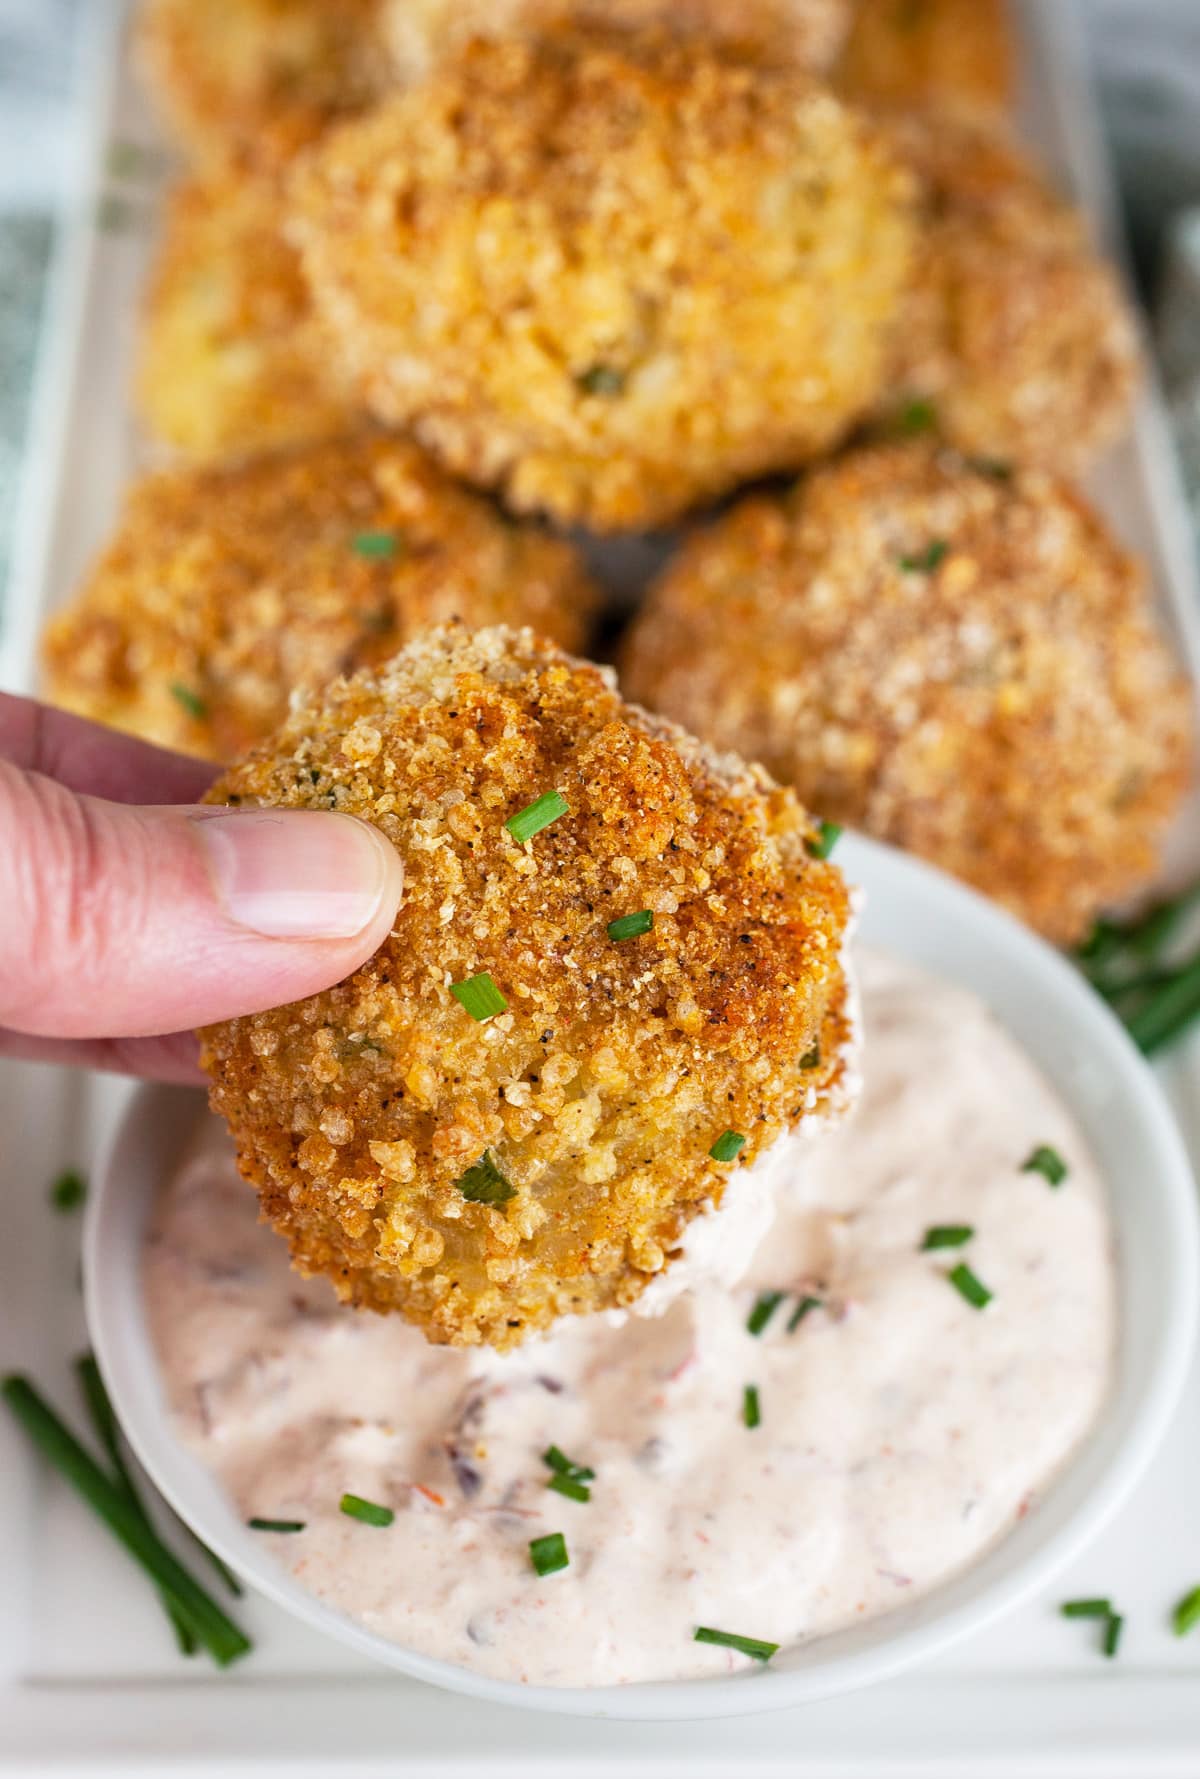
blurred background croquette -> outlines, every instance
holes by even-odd
[[[1056,196],[1026,154],[997,125],[958,113],[889,114],[885,124],[894,150],[918,175],[922,195],[914,277],[895,332],[897,348],[886,405],[903,410],[918,401],[930,407],[942,434],[963,450],[1061,469],[1079,468],[1097,455],[1126,425],[1140,369],[1136,326],[1114,270],[1089,242],[1083,216]]]
[[[628,695],[689,724],[706,739],[758,759],[822,814],[914,851],[971,883],[1059,942],[1081,939],[1095,915],[1141,885],[1155,869],[1159,842],[1190,778],[1192,692],[1154,629],[1141,572],[1082,499],[1049,473],[979,465],[927,442],[862,449],[815,471],[786,495],[748,498],[686,545],[633,625],[625,646],[622,680]]]
[[[855,0],[847,9],[850,27],[840,50],[835,73],[836,83],[846,95],[863,103],[943,110],[950,107],[1004,116],[1014,103],[1016,80],[1016,49],[1006,0]]]
[[[308,1001],[213,1026],[201,1035],[214,1108],[228,1119],[242,1169],[302,1271],[329,1274],[343,1299],[416,1321],[436,1343],[513,1345],[559,1316],[628,1304],[673,1260],[689,1220],[739,1186],[736,1173],[789,1127],[840,1108],[848,1092],[845,948],[849,894],[810,817],[760,769],[710,752],[676,728],[622,703],[610,673],[566,656],[530,631],[429,631],[386,665],[300,699],[276,734],[214,786],[209,801],[247,806],[333,808],[374,822],[397,845],[406,886],[392,936],[354,976]]]
[[[757,475],[803,462],[829,448],[882,396],[898,299],[910,272],[910,182],[865,120],[797,70],[763,66],[749,53],[660,31],[629,33],[578,27],[529,41],[473,42],[420,86],[327,136],[296,179],[293,225],[317,302],[376,416],[411,429],[456,474],[499,491],[510,506],[608,530],[659,525]]]
[[[290,692],[389,656],[422,627],[447,622],[528,624],[572,649],[586,646],[599,598],[570,545],[498,515],[487,502],[453,485],[410,443],[377,435],[267,457],[242,467],[174,472],[147,478],[130,489],[115,536],[74,600],[50,623],[44,642],[45,690],[60,706],[183,751],[226,762],[271,732],[286,712]]]
[[[362,413],[314,315],[297,256],[281,231],[282,197],[277,181],[266,176],[231,173],[181,182],[168,196],[143,322],[136,373],[136,402],[144,423],[159,440],[195,460],[229,457],[342,434],[361,424]]]

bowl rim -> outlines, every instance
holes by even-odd
[[[559,1687],[496,1679],[385,1639],[309,1593],[252,1539],[199,1461],[171,1433],[139,1290],[140,1235],[153,1193],[144,1155],[147,1133],[175,1126],[185,1102],[198,1107],[196,1090],[146,1083],[134,1092],[96,1174],[86,1213],[83,1244],[85,1309],[95,1353],[130,1446],[163,1498],[248,1584],[294,1616],[393,1669],[460,1694],[532,1710],[640,1721],[712,1718],[783,1709],[875,1683],[933,1655],[1023,1603],[1066,1566],[1115,1513],[1145,1471],[1168,1426],[1191,1364],[1200,1295],[1200,1231],[1191,1166],[1181,1135],[1153,1074],[1111,1011],[1062,956],[986,899],[924,863],[877,842],[847,834],[839,844],[838,863],[900,920],[898,951],[935,971],[948,935],[966,936],[973,955],[1040,982],[1043,997],[1086,1041],[1088,1057],[1111,1072],[1111,1086],[1145,1153],[1140,1188],[1163,1227],[1155,1265],[1154,1326],[1138,1389],[1113,1385],[1092,1431],[1049,1485],[1037,1511],[963,1571],[906,1608],[798,1647],[805,1665],[674,1681]],[[1054,1082],[1094,1148],[1098,1146],[1078,1099]],[[1133,1334],[1122,1315],[1117,1334],[1117,1370],[1124,1365]],[[1059,1498],[1058,1526],[1027,1536]],[[1080,1500],[1069,1506],[1071,1478],[1084,1477]],[[1121,1235],[1122,1213],[1113,1193],[1114,1230]],[[1125,1298],[1124,1263],[1118,1269],[1118,1297]]]

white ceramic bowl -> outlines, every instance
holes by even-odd
[[[140,1285],[140,1239],[157,1184],[169,1173],[198,1115],[199,1096],[187,1090],[147,1086],[136,1093],[90,1199],[85,1241],[87,1311],[95,1348],[116,1409],[139,1459],[173,1507],[248,1583],[306,1622],[405,1673],[475,1697],[544,1710],[633,1719],[695,1719],[787,1707],[873,1682],[942,1649],[1046,1586],[1124,1500],[1158,1446],[1183,1383],[1196,1329],[1198,1240],[1193,1181],[1182,1142],[1150,1072],[1106,1007],[1065,961],[1010,918],[946,877],[886,847],[846,836],[838,860],[867,893],[861,936],[978,993],[1024,1046],[1073,1112],[1106,1174],[1118,1240],[1120,1332],[1116,1379],[1095,1431],[1038,1508],[979,1563],[908,1609],[780,1654],[763,1670],[727,1677],[619,1687],[536,1688],[490,1679],[389,1642],[320,1602],[265,1554],[213,1480],[173,1437],[144,1317]]]

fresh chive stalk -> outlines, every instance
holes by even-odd
[[[591,1498],[590,1488],[584,1483],[572,1476],[555,1472],[547,1481],[547,1487],[567,1498],[582,1503],[588,1503]]]
[[[826,820],[820,820],[817,835],[805,841],[806,850],[811,857],[823,860],[828,859],[843,831],[842,825]]]
[[[728,1163],[734,1161],[746,1142],[745,1136],[733,1130],[726,1130],[719,1136],[710,1149],[709,1154],[710,1158],[720,1163]]]
[[[1051,1187],[1057,1187],[1068,1177],[1069,1169],[1056,1149],[1048,1145],[1038,1145],[1021,1166],[1021,1172],[1039,1172]]]
[[[569,806],[564,796],[557,789],[543,794],[508,819],[504,824],[507,830],[518,843],[527,842],[543,829],[569,812]]]
[[[694,1641],[730,1648],[765,1663],[777,1652],[779,1647],[777,1643],[751,1638],[707,1627],[698,1627],[694,1633]]]
[[[1172,1624],[1175,1635],[1181,1637],[1187,1635],[1200,1621],[1200,1586],[1197,1586],[1182,1598],[1174,1608],[1172,1616]]]
[[[767,1291],[759,1294],[752,1308],[746,1324],[747,1332],[754,1336],[760,1336],[771,1320],[775,1312],[785,1295],[782,1291]]]
[[[204,721],[208,715],[208,706],[204,699],[192,689],[179,682],[173,682],[169,688],[170,693],[189,716],[195,721]]]
[[[122,1488],[107,1477],[26,1377],[12,1373],[0,1382],[0,1394],[30,1439],[84,1499],[162,1591],[169,1594],[195,1639],[224,1668],[251,1650],[250,1641],[180,1563],[127,1498]]]
[[[539,1577],[544,1577],[569,1567],[569,1559],[565,1539],[561,1532],[554,1532],[529,1541],[529,1548],[532,1565]]]
[[[339,1509],[342,1513],[367,1525],[382,1528],[390,1526],[395,1518],[394,1510],[384,1505],[376,1503],[348,1492],[342,1495],[339,1504]]]
[[[58,1175],[50,1187],[49,1196],[52,1207],[57,1211],[66,1214],[78,1208],[85,1202],[87,1191],[86,1182],[83,1175],[76,1169],[67,1169]]]
[[[955,1248],[965,1245],[973,1238],[975,1232],[973,1226],[963,1225],[938,1225],[927,1228],[921,1246],[921,1251],[930,1251]]]
[[[1107,1619],[1114,1615],[1111,1601],[1106,1597],[1086,1597],[1063,1603],[1060,1609],[1061,1615],[1068,1619]]]
[[[898,558],[898,565],[905,572],[931,573],[935,570],[948,553],[949,545],[946,540],[937,539],[930,542],[926,550],[915,556],[903,555]]]
[[[496,1164],[490,1152],[485,1150],[479,1161],[466,1170],[459,1178],[456,1184],[463,1198],[469,1202],[484,1204],[494,1208],[502,1205],[516,1196],[516,1190]]]
[[[1110,1659],[1117,1655],[1124,1624],[1123,1615],[1113,1614],[1108,1618],[1105,1628],[1102,1643],[1102,1650],[1104,1655]]]
[[[992,1301],[993,1293],[985,1286],[965,1263],[960,1263],[947,1274],[949,1281],[969,1305],[981,1311]]]
[[[756,1429],[761,1423],[761,1409],[759,1391],[757,1385],[745,1385],[743,1393],[743,1422],[748,1429]]]
[[[281,1534],[294,1534],[306,1530],[306,1521],[290,1519],[276,1519],[253,1516],[246,1523],[251,1530]]]
[[[800,1298],[787,1323],[787,1333],[792,1333],[806,1318],[812,1311],[824,1307],[823,1300],[813,1295],[805,1295]]]
[[[488,972],[481,972],[464,980],[450,985],[450,993],[475,1022],[482,1023],[505,1011],[508,1005],[507,1001]]]
[[[397,537],[393,531],[384,530],[358,532],[352,539],[351,546],[353,553],[365,559],[387,559],[395,555],[397,547]]]
[[[607,926],[607,937],[614,942],[621,942],[647,934],[653,929],[654,921],[653,910],[641,910],[612,920]]]

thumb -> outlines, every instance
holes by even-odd
[[[383,835],[365,823],[334,812],[131,807],[73,793],[54,781],[0,762],[0,896],[4,937],[0,945],[0,1025],[50,1037],[126,1037],[168,1032],[301,999],[346,977],[378,948],[391,928],[402,889],[402,861]]]

